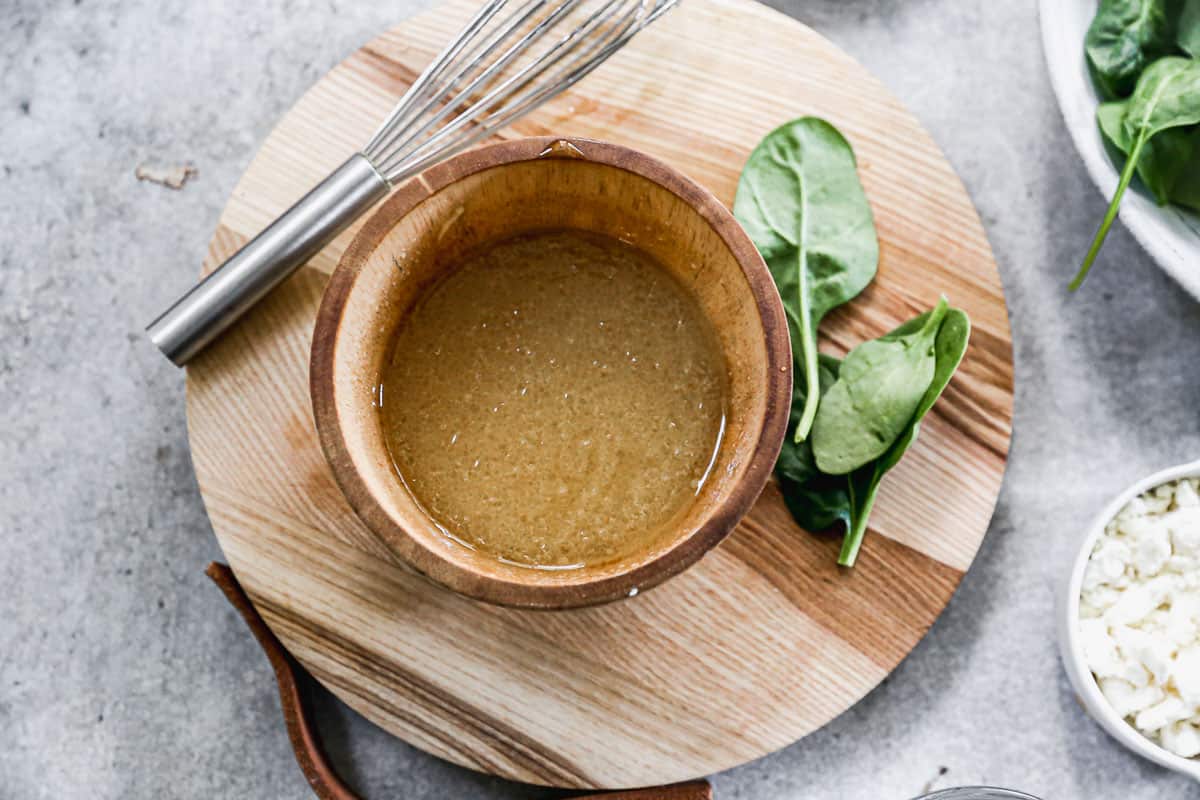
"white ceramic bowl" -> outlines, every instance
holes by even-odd
[[[1069,131],[1090,175],[1107,199],[1115,192],[1119,174],[1109,158],[1095,120],[1095,111],[1100,100],[1090,77],[1084,53],[1084,37],[1097,8],[1097,0],[1039,0],[1043,47],[1052,84]],[[1175,207],[1159,207],[1151,197],[1138,187],[1131,187],[1123,199],[1120,218],[1141,245],[1158,263],[1196,298],[1200,300],[1200,216]],[[1083,256],[1086,243],[1081,243],[1080,260]]]
[[[1116,713],[1105,698],[1086,663],[1079,639],[1078,624],[1081,587],[1085,570],[1096,541],[1112,518],[1132,499],[1157,486],[1183,478],[1200,477],[1200,460],[1162,470],[1131,485],[1111,501],[1091,522],[1085,532],[1060,596],[1059,609],[1059,644],[1064,667],[1081,705],[1112,737],[1129,749],[1147,759],[1200,781],[1200,759],[1188,759],[1169,752],[1142,734]]]

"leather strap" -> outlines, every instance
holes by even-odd
[[[358,796],[344,783],[332,768],[324,751],[310,711],[297,681],[297,673],[300,668],[264,622],[227,565],[214,562],[207,567],[206,573],[216,584],[243,618],[266,655],[275,674],[285,725],[295,756],[304,775],[317,797],[323,800],[359,800]]]
[[[325,753],[305,695],[301,690],[298,679],[303,670],[266,625],[228,566],[214,562],[205,571],[242,617],[267,657],[276,677],[285,725],[297,762],[314,793],[321,800],[360,800],[359,796],[344,783],[334,770]],[[712,800],[712,788],[706,780],[700,780],[662,787],[579,796],[576,800],[703,800]]]

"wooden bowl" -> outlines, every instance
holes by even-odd
[[[316,429],[334,476],[358,516],[398,556],[424,575],[464,595],[501,605],[555,609],[601,603],[636,594],[687,568],[726,536],[759,495],[777,458],[788,418],[792,380],[790,343],[782,304],[763,261],[741,227],[714,196],[665,164],[627,148],[589,140],[533,138],[501,143],[464,153],[431,169],[399,189],[367,220],[333,273],[318,314],[312,345],[310,379]],[[374,392],[394,334],[405,313],[426,288],[466,250],[523,232],[571,227],[622,238],[649,254],[689,285],[716,331],[728,369],[727,428],[710,477],[676,528],[643,551],[613,563],[558,572],[513,566],[451,540],[436,527],[399,480],[382,433]]]

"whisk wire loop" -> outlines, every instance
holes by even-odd
[[[508,0],[489,0],[472,18],[458,35],[441,51],[412,84],[397,104],[372,135],[362,152],[366,156],[381,149],[381,142],[394,128],[394,121],[408,115],[412,106],[419,101],[444,70],[462,50],[472,43],[478,34],[505,4]]]
[[[382,157],[395,152],[398,146],[417,137],[469,100],[476,87],[478,79],[455,96],[454,92],[470,74],[486,61],[492,54],[513,32],[529,22],[551,0],[530,0],[488,37],[477,40],[464,38],[469,35],[474,37],[483,29],[471,23],[460,37],[461,47],[450,59],[429,68],[421,77],[430,76],[428,81],[414,83],[401,102],[381,127],[381,133],[363,151],[365,155]],[[514,46],[497,61],[492,63],[483,74],[489,76],[503,68],[520,53]],[[419,125],[415,123],[444,102],[442,110]],[[507,0],[498,0],[498,5],[489,18],[501,9]],[[445,72],[451,72],[450,77],[444,77]]]
[[[509,0],[490,0],[466,25],[453,43],[440,53],[407,92],[362,152],[388,181],[394,184],[473,144],[574,85],[679,0],[526,0],[505,16],[501,14]],[[576,23],[562,35],[553,35],[569,19]]]
[[[570,57],[576,46],[587,42],[590,33],[600,26],[624,0],[608,0],[594,14],[543,53],[473,102],[472,108],[482,113],[506,103],[520,103],[526,95],[517,94],[561,61]],[[422,155],[445,152],[448,146],[457,149],[467,146],[496,128],[491,115],[480,122],[476,115],[466,110],[426,141],[419,141],[418,132],[443,119],[453,109],[449,105],[434,115],[431,121],[405,140],[405,144],[382,163],[385,174],[410,161],[409,169],[420,169],[415,165],[423,163]],[[574,3],[568,3],[537,26],[505,53],[498,62],[475,78],[460,94],[468,98],[487,85],[528,46],[529,41],[554,26]],[[580,59],[602,43],[603,39],[594,38],[591,47],[575,57]],[[469,129],[469,133],[455,138],[456,134]],[[630,25],[636,20],[632,18],[624,26]]]

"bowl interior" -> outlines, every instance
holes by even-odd
[[[335,473],[359,515],[397,552],[425,574],[463,593],[499,602],[540,606],[538,599],[514,587],[545,587],[547,605],[575,604],[554,589],[607,583],[602,596],[580,594],[579,602],[594,602],[649,585],[688,564],[725,534],[758,494],[767,471],[753,487],[742,483],[757,454],[773,463],[781,437],[779,380],[772,375],[789,369],[791,355],[769,345],[779,337],[767,330],[762,313],[763,299],[742,267],[747,241],[731,245],[696,205],[697,198],[686,197],[637,172],[588,159],[572,145],[562,158],[557,150],[480,169],[456,159],[427,174],[424,184],[435,188],[416,204],[400,193],[372,217],[343,259],[330,289],[340,310],[330,354],[333,409],[348,464],[331,457]],[[397,478],[374,403],[376,384],[398,325],[422,292],[454,266],[465,251],[524,232],[563,228],[583,229],[621,239],[651,255],[692,291],[716,333],[728,369],[726,430],[709,479],[681,521],[646,549],[619,561],[571,570],[540,570],[506,564],[445,537]],[[767,308],[772,325],[783,325],[781,309]],[[777,432],[764,430],[769,405]],[[324,426],[313,373],[318,427]],[[751,264],[766,274],[760,260]],[[320,347],[314,346],[314,370]]]
[[[1163,748],[1130,725],[1113,709],[1101,691],[1087,663],[1079,637],[1078,626],[1080,599],[1084,575],[1096,542],[1109,522],[1134,498],[1157,486],[1184,478],[1200,477],[1200,460],[1162,470],[1132,484],[1106,505],[1091,521],[1085,531],[1062,590],[1059,615],[1059,635],[1060,649],[1065,669],[1081,705],[1110,735],[1129,749],[1147,759],[1200,780],[1200,760],[1183,758]]]

